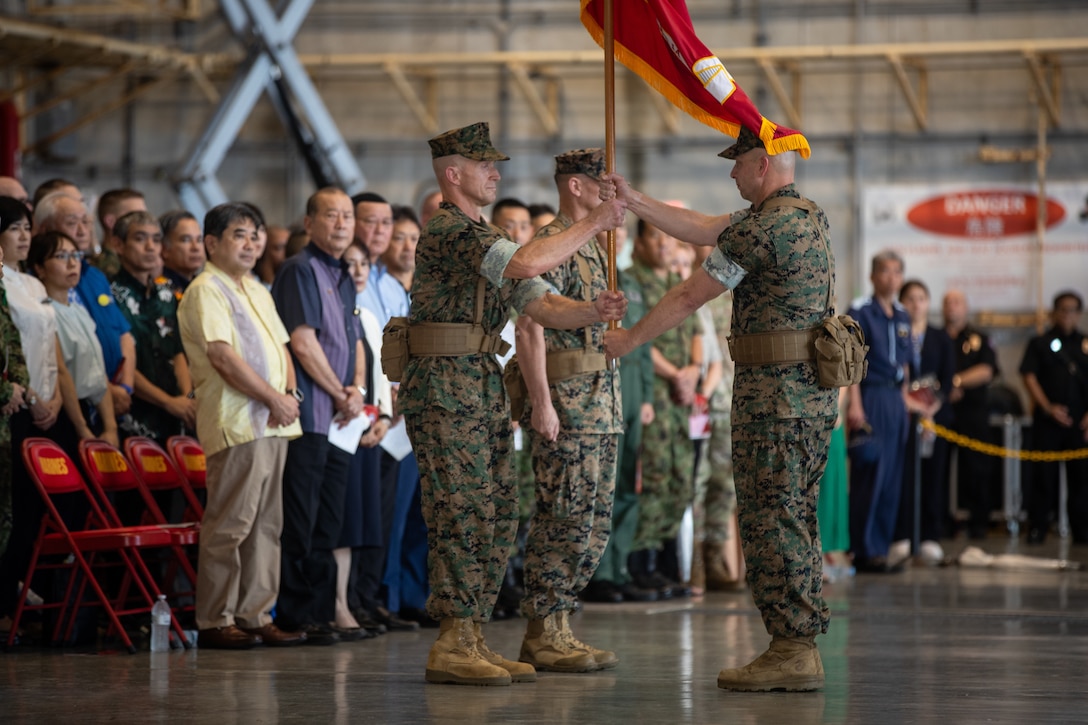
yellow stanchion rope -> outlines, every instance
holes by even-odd
[[[933,432],[952,443],[986,455],[1032,461],[1049,462],[1083,459],[1088,458],[1088,448],[1062,451],[1047,451],[1013,450],[976,440],[957,433],[928,419],[923,419],[921,423],[923,427]]]

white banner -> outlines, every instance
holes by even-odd
[[[973,310],[1020,311],[1035,309],[1040,280],[1036,230],[1037,189],[1029,185],[971,186],[962,185],[892,185],[867,187],[863,193],[862,255],[865,262],[859,289],[872,290],[868,279],[870,258],[883,249],[894,249],[903,256],[906,268],[905,279],[918,278],[929,287],[935,310],[939,310],[939,301],[947,290],[955,288],[964,291]],[[1048,308],[1055,293],[1068,288],[1088,296],[1088,183],[1055,183],[1047,185],[1047,225],[1042,256],[1042,287],[1044,303]]]

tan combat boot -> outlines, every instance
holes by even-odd
[[[572,647],[588,652],[593,658],[598,670],[611,669],[620,662],[615,652],[598,649],[582,642],[575,637],[569,625],[569,612],[563,611],[557,615],[560,619],[561,631],[565,639]]]
[[[486,661],[507,671],[511,678],[512,682],[536,682],[536,669],[530,664],[508,660],[488,647],[485,642],[480,623],[474,622],[477,650]]]
[[[542,619],[530,619],[528,624],[519,655],[520,661],[534,666],[537,670],[560,672],[591,672],[598,669],[594,657],[587,651],[576,647],[566,640],[563,633],[559,614],[554,613]]]
[[[814,641],[810,638],[773,638],[768,650],[751,663],[741,668],[724,669],[720,672],[717,683],[720,689],[752,692],[767,691],[810,691],[822,688],[824,683],[824,668]]]
[[[722,543],[705,542],[702,547],[703,551],[702,556],[705,568],[706,590],[711,591],[740,591],[746,588],[745,581],[734,578],[727,569],[725,563]]]
[[[474,624],[471,618],[451,618],[442,619],[438,639],[430,650],[426,667],[426,681],[433,683],[492,686],[507,686],[511,684],[511,675],[504,669],[492,664],[482,657],[477,647]]]

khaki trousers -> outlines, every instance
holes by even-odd
[[[199,630],[232,625],[248,628],[262,627],[272,621],[269,613],[277,598],[280,580],[280,536],[283,522],[282,499],[282,475],[288,447],[287,438],[264,438],[227,449],[207,458],[207,502],[201,526],[196,604],[196,620]]]

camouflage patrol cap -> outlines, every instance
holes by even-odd
[[[718,156],[728,159],[734,160],[741,155],[753,149],[766,149],[763,141],[753,132],[742,125],[739,134],[735,143],[718,154]]]
[[[432,158],[437,158],[450,155],[459,155],[469,159],[480,161],[492,161],[509,160],[509,157],[497,150],[491,143],[489,132],[489,124],[485,122],[479,122],[464,127],[447,131],[429,140]]]
[[[600,148],[588,148],[568,151],[556,156],[556,174],[584,174],[598,181],[606,171],[605,151]]]

